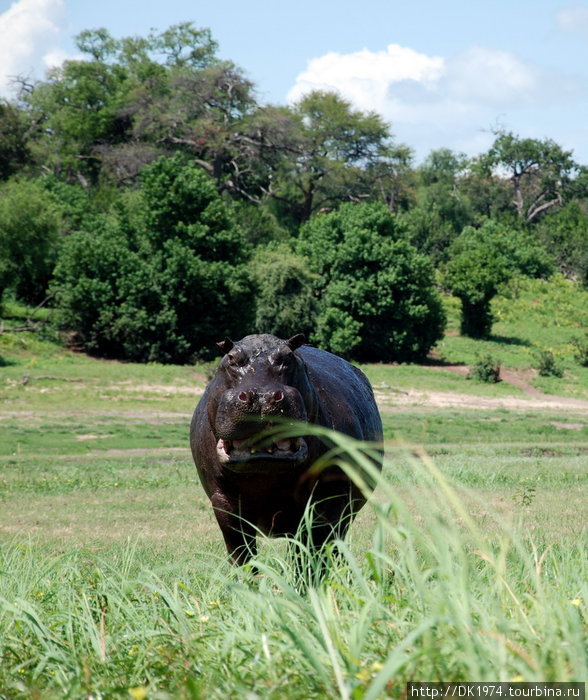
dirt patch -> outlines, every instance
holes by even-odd
[[[527,395],[541,397],[546,396],[532,385],[531,382],[538,374],[537,370],[529,368],[527,369],[509,369],[502,367],[500,369],[500,380],[519,389]],[[429,366],[433,370],[441,370],[461,376],[467,376],[472,368],[468,365],[462,364],[440,364]]]
[[[533,447],[520,450],[520,454],[525,456],[536,457],[553,457],[560,456],[560,453],[554,449]]]
[[[146,384],[138,384],[131,382],[124,382],[107,386],[106,391],[120,391],[136,393],[167,395],[185,395],[194,396],[201,395],[204,390],[202,387],[194,386],[170,385]]]
[[[500,373],[501,380],[520,389],[527,395],[542,398],[549,397],[531,385],[531,380],[539,375],[537,370],[529,368],[530,369],[518,370],[501,368]]]
[[[520,390],[526,396],[522,397],[488,398],[472,396],[450,392],[441,392],[403,391],[391,402],[389,396],[376,389],[376,397],[386,403],[428,405],[442,407],[486,408],[528,409],[541,408],[588,412],[588,400],[556,396],[546,394],[535,388],[530,382],[538,375],[538,371],[532,368],[522,369],[514,369],[500,368],[500,380]],[[428,367],[432,370],[441,370],[466,377],[470,370],[469,365],[459,364],[439,364]]]
[[[551,425],[559,429],[577,430],[581,430],[585,427],[584,424],[574,423],[551,422]]]
[[[470,366],[463,364],[440,363],[436,364],[428,365],[428,368],[432,370],[440,370],[448,372],[462,376],[466,376],[470,370]]]
[[[413,390],[391,393],[381,389],[376,389],[375,393],[377,402],[382,410],[387,411],[402,410],[408,406],[452,407],[459,408],[484,409],[521,409],[525,410],[548,409],[588,413],[588,400],[578,399],[540,394],[536,397],[484,397],[448,392],[419,391]]]
[[[124,456],[128,455],[135,456],[140,456],[162,454],[173,454],[182,455],[189,459],[190,455],[190,452],[188,447],[168,447],[164,448],[141,448],[119,449],[113,448],[90,453],[90,456],[99,456],[103,455],[114,456]]]

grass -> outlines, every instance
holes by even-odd
[[[189,456],[187,433],[190,414],[206,382],[208,368],[126,364],[85,358],[28,332],[0,335],[0,698],[288,698],[348,698],[352,700],[402,697],[408,680],[585,680],[588,585],[585,526],[588,521],[588,410],[573,405],[521,404],[509,409],[506,399],[529,399],[521,389],[503,382],[492,386],[472,382],[451,371],[451,363],[471,362],[478,354],[501,352],[503,364],[514,369],[528,369],[535,349],[549,346],[565,366],[564,378],[531,379],[536,387],[555,396],[587,397],[588,378],[574,361],[568,341],[585,321],[585,297],[557,279],[551,288],[531,281],[511,291],[513,298],[496,299],[496,337],[482,344],[455,336],[455,303],[449,299],[451,329],[439,350],[448,366],[375,365],[365,368],[377,388],[386,434],[386,465],[372,499],[359,515],[322,585],[300,592],[284,540],[263,540],[256,574],[228,566],[219,532]],[[443,407],[412,400],[405,390],[467,396],[472,400]],[[342,440],[343,461],[363,460],[358,445]],[[25,309],[11,310],[15,326]]]
[[[459,302],[452,297],[445,300],[449,319],[448,332],[438,348],[439,355],[448,362],[473,364],[478,356],[489,355],[497,358],[507,367],[521,369],[537,366],[537,353],[542,350],[550,350],[564,367],[566,374],[563,380],[551,385],[532,380],[543,390],[561,395],[576,394],[588,395],[588,372],[574,360],[573,339],[584,334],[588,328],[588,291],[559,275],[547,281],[524,278],[514,280],[504,292],[493,300],[492,308],[495,319],[492,329],[492,337],[487,340],[473,340],[459,335]]]
[[[498,512],[471,515],[439,469],[423,455],[406,459],[411,471],[399,480],[414,479],[419,485],[409,502],[393,483],[382,479],[367,515],[374,521],[366,538],[354,533],[349,544],[341,543],[326,583],[302,595],[297,588],[281,542],[267,542],[259,558],[257,577],[230,568],[214,548],[185,551],[186,541],[167,543],[174,551],[119,537],[116,542],[57,549],[36,540],[6,542],[0,565],[0,623],[2,627],[0,686],[9,697],[181,697],[362,698],[401,697],[407,680],[580,680],[586,677],[585,624],[588,573],[584,549],[578,538],[545,542],[545,533],[529,534],[527,506],[518,506],[514,522],[505,527]],[[344,440],[344,456],[357,448]]]
[[[384,408],[383,412],[384,433],[386,438],[399,437],[408,442],[425,445],[430,447],[446,443],[463,446],[471,442],[484,444],[493,443],[527,443],[534,441],[541,444],[560,443],[585,443],[588,438],[588,415],[580,413],[573,415],[573,419],[567,420],[562,416],[560,411],[545,411],[497,409],[491,410],[461,410],[453,408],[416,410],[412,408],[389,412]]]

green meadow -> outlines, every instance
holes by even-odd
[[[364,367],[375,388],[385,428],[385,464],[373,496],[357,518],[346,541],[333,547],[328,575],[320,585],[301,586],[294,575],[289,550],[302,545],[263,539],[256,570],[233,568],[227,563],[220,535],[188,451],[188,427],[191,413],[210,375],[211,366],[137,365],[98,360],[62,348],[49,333],[8,333],[28,310],[8,303],[0,343],[0,698],[345,698],[350,700],[405,697],[407,681],[585,681],[588,677],[587,645],[588,559],[588,370],[575,360],[573,340],[588,329],[588,294],[557,278],[550,282],[526,281],[495,300],[495,335],[488,341],[471,341],[457,335],[456,304],[447,301],[451,321],[447,335],[427,365],[373,365]],[[505,380],[493,385],[467,379],[467,368],[488,353],[502,364]],[[343,468],[365,467],[367,447],[331,436]],[[562,377],[539,377],[535,364],[538,351],[550,350],[563,370]],[[302,552],[312,582],[313,559]]]

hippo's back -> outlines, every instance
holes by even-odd
[[[305,362],[310,379],[321,405],[324,426],[328,427],[361,440],[380,442],[383,436],[381,420],[370,383],[364,373],[345,360],[329,352],[306,345],[297,350]]]

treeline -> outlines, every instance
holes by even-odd
[[[443,335],[445,321],[440,294],[449,291],[462,301],[462,332],[476,338],[491,334],[491,298],[515,275],[546,277],[557,271],[588,286],[588,170],[552,140],[521,138],[506,131],[496,131],[491,149],[473,159],[445,149],[432,152],[417,168],[410,148],[394,141],[389,126],[377,114],[358,111],[335,93],[313,92],[291,107],[260,104],[253,85],[234,63],[219,60],[211,33],[187,23],[145,37],[114,39],[106,30],[84,31],[77,39],[85,60],[68,61],[34,84],[18,78],[18,100],[0,102],[0,294],[35,304],[49,297],[60,327],[70,332],[85,349],[99,355],[144,361],[182,362],[209,355],[216,339],[257,331],[289,336],[302,331],[319,346],[362,361],[419,360]]]

